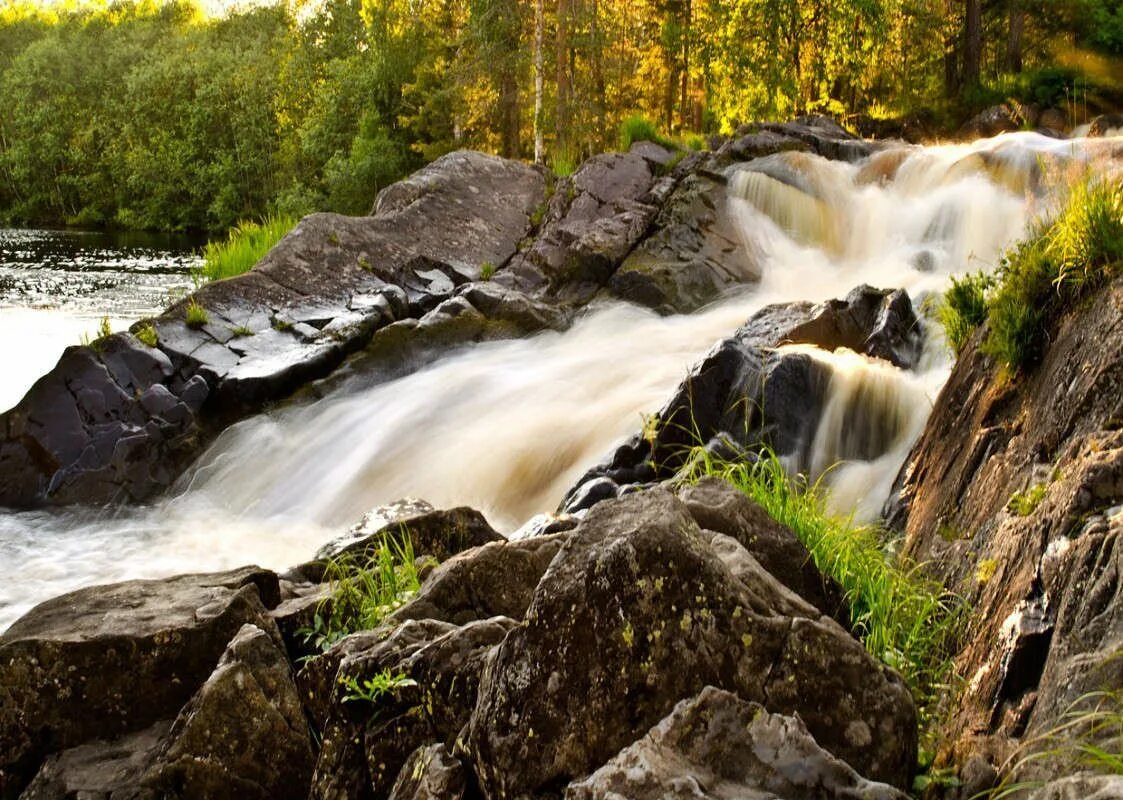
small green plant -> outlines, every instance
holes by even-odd
[[[385,617],[414,597],[420,585],[419,568],[415,560],[411,537],[403,527],[397,535],[384,534],[368,556],[349,554],[325,562],[325,577],[330,587],[330,594],[317,608],[312,625],[299,631],[306,641],[320,651],[326,650],[349,633],[376,628]]]
[[[271,327],[278,332],[286,332],[291,330],[293,326],[291,322],[278,317],[274,317],[271,322]]]
[[[97,336],[92,340],[88,334],[83,334],[80,339],[81,344],[100,351],[104,346],[104,340],[112,334],[110,323],[108,315],[102,317],[99,323],[97,331]]]
[[[187,327],[194,329],[199,329],[208,323],[209,319],[207,312],[195,299],[191,299],[186,306],[185,311],[185,320]]]
[[[297,221],[295,217],[285,216],[271,216],[260,222],[245,221],[238,224],[228,233],[226,239],[209,242],[203,250],[204,263],[200,275],[208,280],[220,280],[244,273],[250,269],[287,233],[294,227]]]
[[[576,171],[578,164],[578,159],[575,153],[567,149],[564,149],[552,154],[550,158],[550,164],[553,174],[558,178],[570,176]]]
[[[333,230],[329,232],[327,238],[330,244],[335,246],[339,246],[341,241],[339,236],[337,232]]]
[[[236,338],[248,337],[254,335],[254,331],[247,326],[241,325],[243,326],[238,326],[231,329],[231,334]]]
[[[490,261],[485,261],[480,266],[480,280],[489,282],[496,272],[496,265]]]
[[[544,220],[547,212],[547,205],[545,202],[538,205],[532,212],[529,217],[529,220],[532,226],[539,227]]]
[[[1033,514],[1045,496],[1048,484],[1040,483],[1032,485],[1023,491],[1015,492],[1008,501],[1007,508],[1013,514],[1023,517]]]
[[[134,335],[142,343],[151,348],[155,348],[158,343],[158,336],[155,326],[150,322],[146,322],[138,327]]]
[[[987,319],[986,292],[992,282],[990,277],[980,272],[975,274],[967,275],[960,279],[952,278],[951,285],[937,309],[937,317],[943,328],[948,343],[957,355],[961,353],[971,335]]]
[[[706,150],[707,146],[706,140],[701,134],[691,134],[686,137],[684,143],[686,148],[693,151],[701,151]]]
[[[367,702],[376,705],[385,695],[390,694],[402,688],[418,686],[417,682],[401,672],[396,674],[389,669],[385,669],[371,677],[360,680],[354,677],[340,677],[339,683],[349,690],[344,697],[344,702]]]
[[[665,147],[674,148],[674,143],[660,135],[655,124],[642,115],[634,115],[627,118],[621,123],[619,131],[620,135],[620,149],[627,152],[635,142],[644,141],[650,141]]]
[[[373,268],[369,259],[365,256],[361,256],[358,260],[358,266],[363,270],[369,272],[373,271]]]
[[[998,565],[998,561],[994,559],[983,559],[978,562],[976,570],[976,578],[978,583],[984,584],[990,581],[996,573]]]

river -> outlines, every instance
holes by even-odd
[[[1032,134],[1009,134],[969,145],[903,148],[854,166],[800,154],[779,155],[764,170],[733,176],[730,188],[743,246],[754,249],[765,267],[762,283],[695,314],[667,318],[621,303],[590,308],[568,332],[483,344],[450,355],[410,376],[373,387],[353,387],[309,405],[280,409],[236,424],[213,443],[169,498],[148,509],[82,509],[0,513],[0,562],[9,566],[0,590],[0,630],[37,601],[82,584],[256,564],[280,569],[308,558],[322,543],[373,506],[407,496],[422,497],[439,506],[466,504],[478,507],[501,530],[511,531],[534,513],[551,510],[574,479],[657,410],[693,362],[766,303],[841,297],[859,283],[906,289],[920,306],[946,286],[950,275],[997,268],[1003,250],[1024,233],[1035,214],[1048,213],[1052,186],[1075,165],[1113,145],[1103,141],[1059,141]],[[932,327],[922,365],[911,373],[847,352],[816,354],[836,375],[813,448],[813,470],[828,470],[837,510],[873,520],[948,374],[951,359],[937,329]],[[184,282],[184,261],[151,285],[129,270],[93,312],[138,316],[141,296],[154,298]],[[854,432],[867,430],[885,444],[879,453],[853,458]],[[4,339],[2,353],[18,358],[19,341]]]

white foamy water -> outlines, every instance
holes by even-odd
[[[731,181],[732,207],[745,243],[763,267],[763,282],[733,298],[689,316],[665,317],[619,303],[589,309],[570,331],[466,347],[407,377],[246,420],[224,433],[184,478],[177,496],[148,509],[119,510],[110,515],[84,510],[0,514],[0,562],[10,565],[0,589],[0,630],[34,602],[83,584],[257,563],[279,569],[309,558],[318,547],[371,507],[406,496],[422,497],[439,506],[466,504],[482,509],[494,526],[510,531],[536,512],[552,510],[575,478],[641,425],[642,415],[659,409],[692,363],[766,303],[839,297],[860,283],[908,290],[915,300],[946,286],[949,275],[994,267],[1003,248],[1020,235],[1041,201],[1034,193],[1040,160],[1064,162],[1119,145],[1119,141],[1059,142],[1031,134],[1014,134],[966,146],[901,149],[853,166],[802,155],[774,157],[766,175],[735,175]],[[878,513],[899,466],[922,427],[950,365],[937,336],[929,342],[921,368],[910,374],[851,353],[813,353],[833,370],[831,395],[813,448],[813,470],[829,469],[836,506],[866,519]]]

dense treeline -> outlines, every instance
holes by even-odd
[[[1117,79],[1123,44],[1123,6],[1115,0],[549,0],[325,0],[317,4],[263,6],[211,19],[189,0],[43,8],[22,0],[0,4],[0,217],[13,222],[45,222],[171,229],[226,229],[238,220],[271,212],[293,214],[319,208],[362,214],[379,188],[445,151],[466,146],[545,161],[562,171],[587,154],[613,146],[621,120],[640,113],[686,143],[705,133],[727,132],[743,121],[815,111],[881,117],[923,109],[965,109],[1013,94],[1071,111]]]

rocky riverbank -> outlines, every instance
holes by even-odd
[[[283,574],[257,567],[85,588],[40,604],[0,636],[0,798],[604,798],[903,798],[915,790],[962,800],[1010,781],[1034,781],[1033,800],[1123,796],[1118,777],[1098,775],[1075,755],[1079,743],[1118,747],[1114,729],[1065,724],[1082,702],[1114,700],[1121,684],[1118,547],[1123,524],[1122,284],[1116,282],[1064,316],[1042,365],[1014,382],[978,349],[980,332],[961,355],[894,487],[888,520],[903,535],[904,571],[914,562],[955,592],[968,609],[941,704],[914,694],[903,652],[879,651],[900,673],[862,646],[870,628],[851,612],[864,602],[800,536],[735,487],[694,467],[707,460],[752,459],[766,444],[787,464],[810,468],[810,444],[831,395],[832,368],[798,345],[851,350],[908,375],[923,361],[925,326],[903,290],[862,286],[831,302],[766,305],[707,353],[643,427],[576,482],[556,513],[538,516],[507,538],[472,508],[435,509],[416,499],[373,510],[345,535]],[[888,145],[858,140],[821,118],[753,127],[710,152],[682,155],[649,143],[591,159],[567,179],[478,153],[453,153],[382,193],[370,218],[315,215],[302,221],[251,273],[210,285],[137,330],[72,349],[0,423],[0,505],[130,502],[159,497],[223,428],[276,402],[306,403],[348,384],[386,382],[464,344],[568,327],[583,308],[606,299],[626,299],[668,314],[691,311],[760,279],[760,266],[731,225],[727,186],[734,170],[747,170],[818,203],[817,187],[774,156],[795,151],[850,161],[870,157]],[[418,586],[391,597],[370,625],[322,636],[344,574],[389,551],[391,571],[416,575]],[[902,159],[869,160],[869,181],[888,179]],[[920,748],[921,729],[938,750],[934,767]],[[994,165],[975,157],[963,166],[987,175]]]

